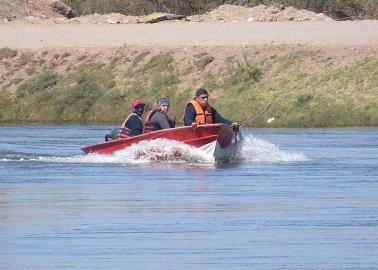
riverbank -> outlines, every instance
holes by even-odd
[[[171,115],[176,116],[179,123],[186,101],[192,97],[195,89],[201,86],[207,87],[211,94],[211,102],[224,116],[242,123],[248,116],[256,114],[270,101],[273,108],[256,125],[260,126],[287,127],[360,126],[378,126],[377,76],[378,56],[376,47],[326,46],[328,47],[298,45],[228,46],[189,46],[167,47],[145,46],[126,46],[115,48],[71,48],[27,49],[1,49],[3,57],[1,61],[2,77],[0,104],[3,109],[0,114],[0,122],[20,122],[119,123],[128,111],[132,99],[138,97],[145,99],[150,108],[160,96],[168,96],[171,101]],[[268,124],[266,120],[273,117],[274,121]]]
[[[180,123],[185,105],[198,87],[207,87],[211,94],[210,101],[224,116],[241,123],[251,115],[256,115],[268,102],[272,103],[271,110],[253,126],[272,127],[315,127],[378,126],[378,44],[377,21],[340,22],[330,21],[315,22],[237,23],[187,23],[173,22],[151,25],[97,25],[89,24],[67,25],[43,25],[12,23],[0,24],[0,32],[4,38],[0,40],[0,122],[7,123],[21,122],[88,123],[120,123],[129,110],[132,99],[138,97],[145,99],[150,109],[159,97],[166,96],[171,100],[171,115]]]

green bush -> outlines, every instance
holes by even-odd
[[[7,122],[13,120],[13,110],[14,108],[13,101],[10,94],[6,91],[0,91],[0,108],[1,106],[0,115],[0,122]]]
[[[237,60],[236,65],[237,63],[236,68],[233,69],[231,75],[226,82],[227,86],[228,87],[234,85],[242,85],[253,84],[258,82],[262,79],[263,75],[263,71],[262,71],[257,62],[248,60],[246,56],[243,56],[243,60],[241,61]]]
[[[136,66],[139,62],[143,61],[144,58],[149,54],[151,53],[149,51],[145,51],[140,53],[133,59],[132,64],[134,66]]]
[[[298,106],[302,106],[305,105],[313,99],[313,96],[310,94],[302,94],[297,97],[297,104]]]
[[[25,96],[32,95],[36,93],[52,87],[56,85],[59,79],[59,76],[54,73],[48,72],[41,75],[34,80],[24,83],[17,88],[16,93],[17,98],[24,98]]]

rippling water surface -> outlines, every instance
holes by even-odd
[[[83,155],[80,146],[100,142],[109,126],[0,126],[0,269],[211,269],[378,269],[378,129],[323,129],[299,130],[243,129],[244,140],[236,159],[229,163],[216,163],[206,154],[174,142],[163,140],[140,144],[111,155]],[[179,159],[172,154],[178,149],[184,153]],[[150,149],[162,149],[157,154]],[[148,154],[140,158],[141,151]]]

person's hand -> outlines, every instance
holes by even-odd
[[[191,125],[193,129],[196,129],[198,125],[197,124],[196,122],[193,122]]]
[[[239,124],[235,122],[234,121],[231,125],[234,131],[238,131],[239,129]]]

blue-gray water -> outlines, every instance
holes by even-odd
[[[83,156],[80,146],[100,142],[110,126],[0,126],[0,269],[139,269],[181,269],[229,269],[378,269],[378,129],[300,129],[296,130],[248,129],[242,131],[245,139],[237,161],[227,164],[217,164],[199,153],[187,149],[184,157],[179,160],[155,161],[153,155],[142,160],[134,159],[135,153],[147,147],[142,145],[111,156]],[[162,148],[169,153],[169,149],[164,141],[152,146]]]

